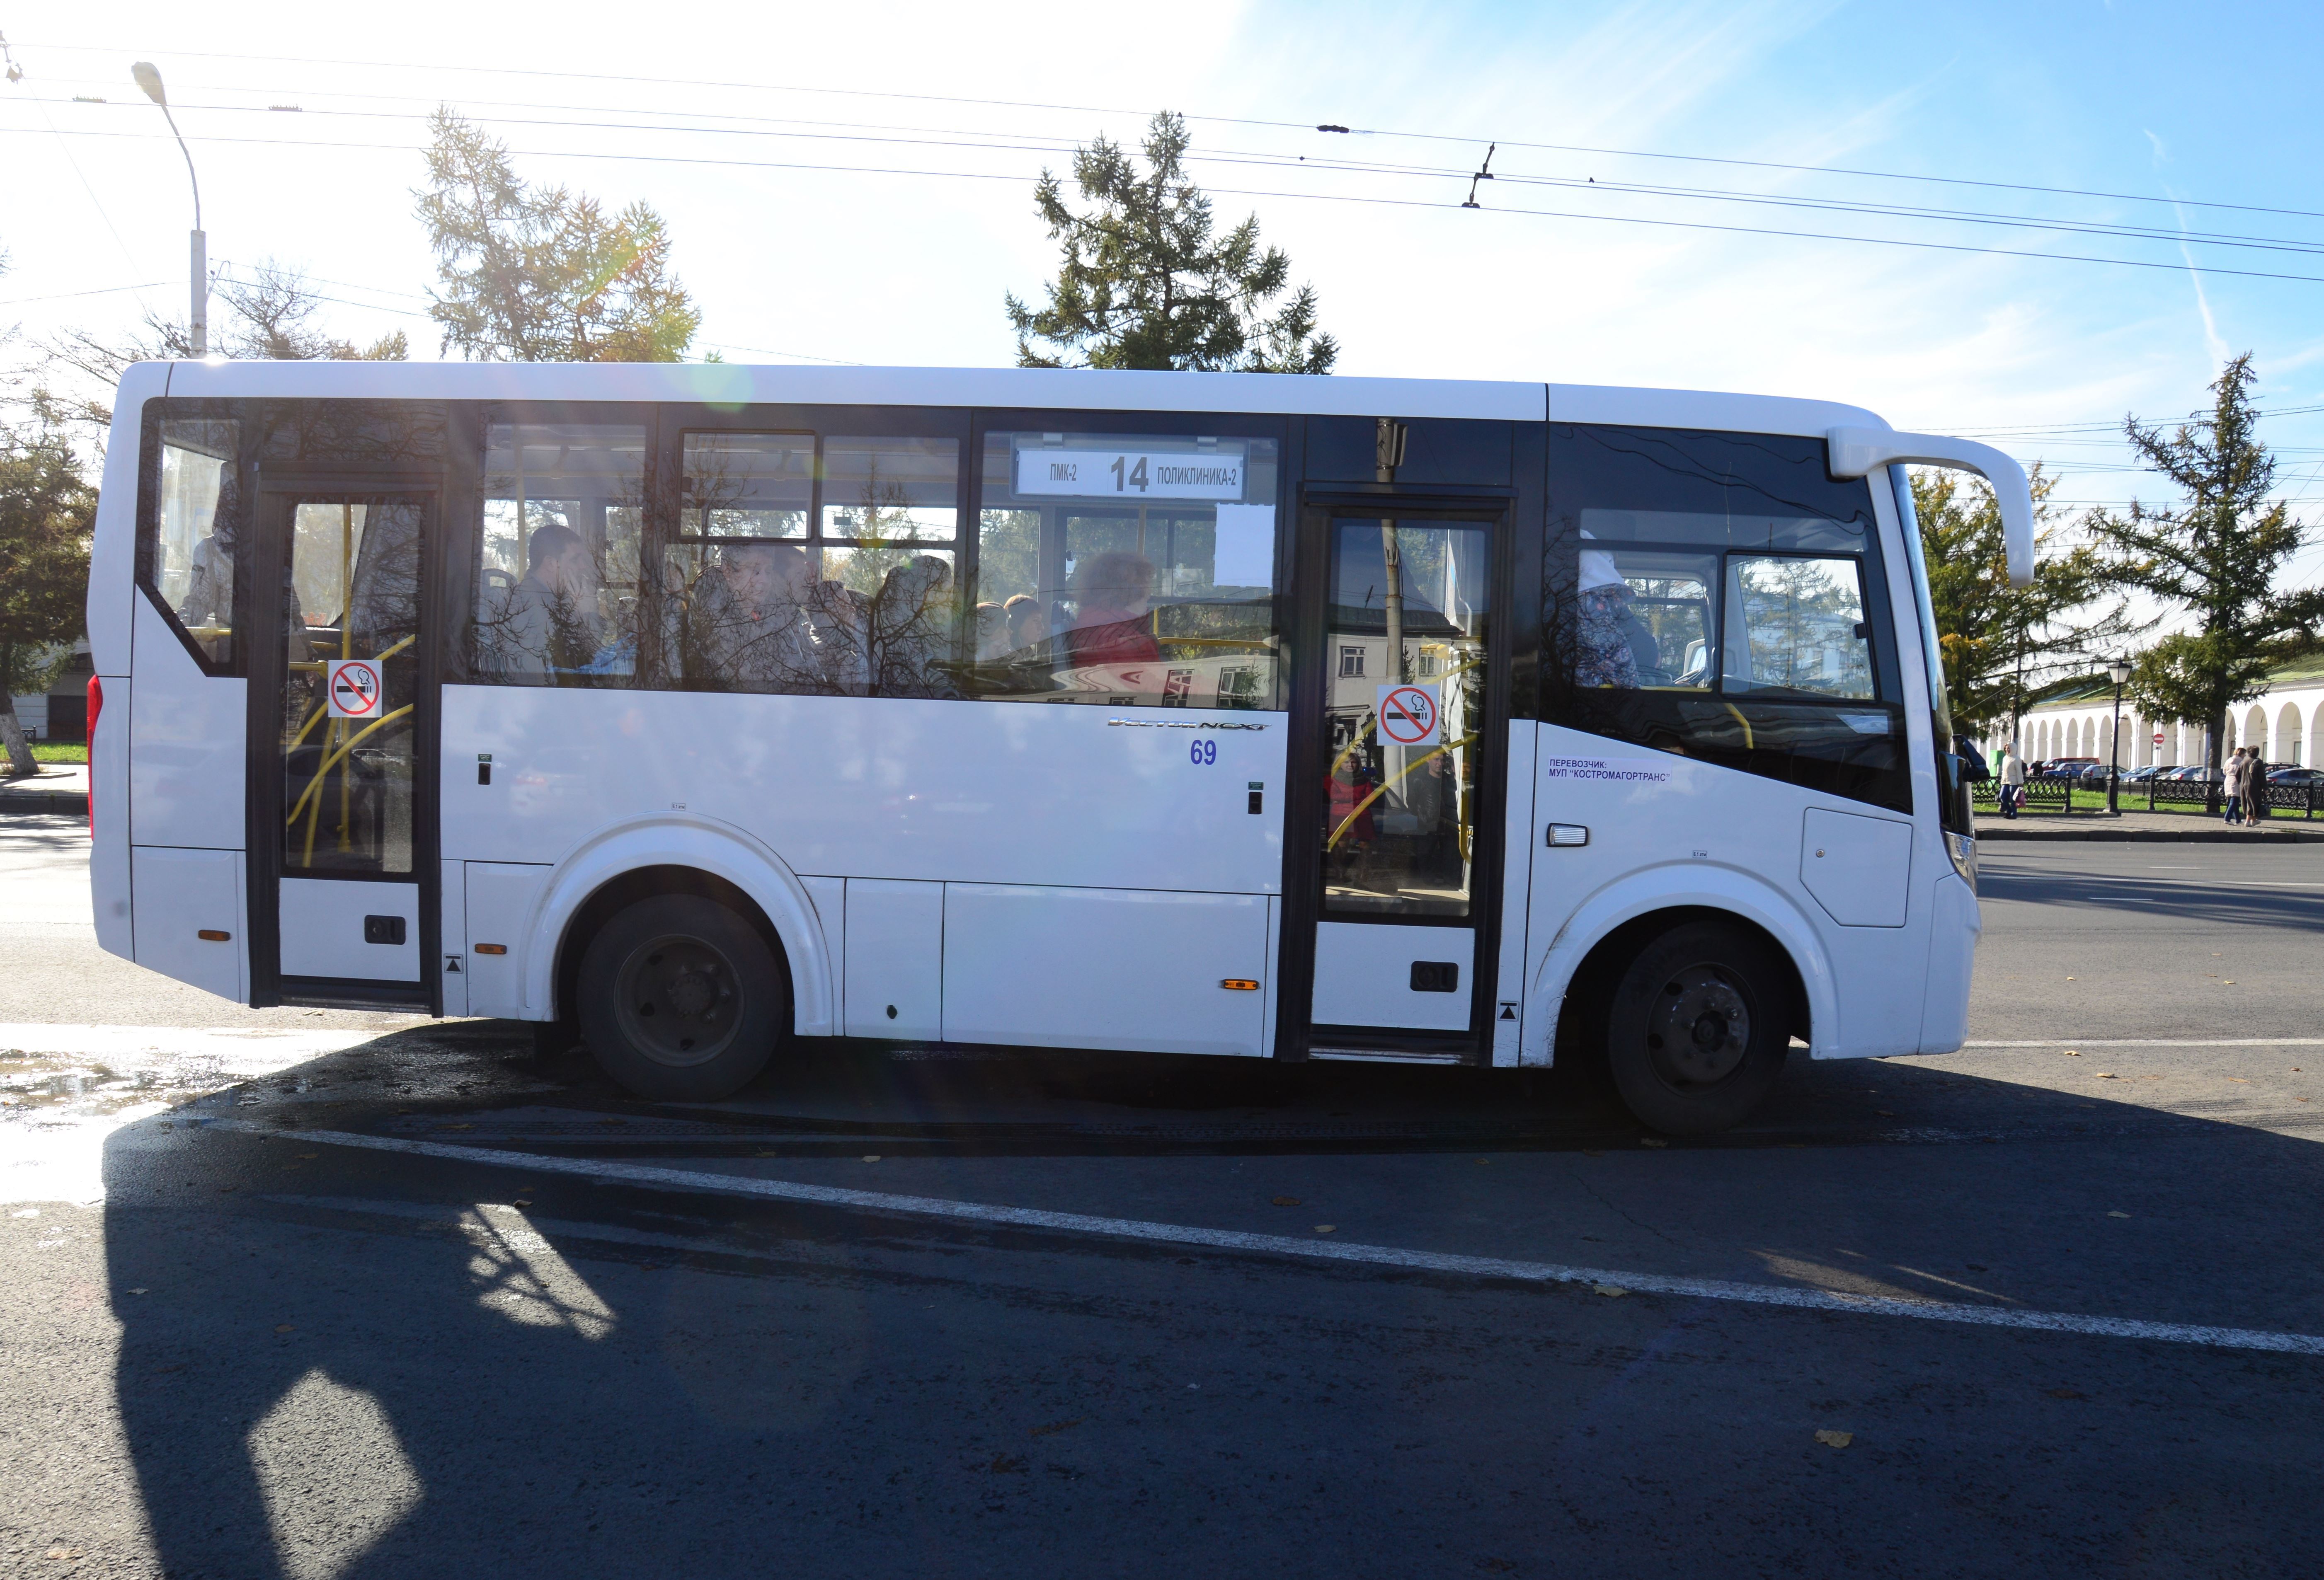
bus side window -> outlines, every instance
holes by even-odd
[[[233,629],[237,546],[243,516],[237,449],[239,424],[232,419],[166,419],[161,423],[157,510],[141,556],[141,568],[151,590],[174,616],[212,674],[227,672],[234,663]]]
[[[474,673],[478,680],[503,684],[619,686],[635,684],[641,600],[641,555],[646,428],[641,424],[494,423],[489,426],[473,631]]]
[[[988,434],[982,464],[975,599],[973,694],[986,700],[1231,709],[1279,707],[1274,598],[1278,446],[1270,439],[1025,432]]]
[[[1912,809],[1905,727],[1879,568],[1880,553],[1868,486],[1829,477],[1821,438],[1553,424],[1551,435],[1551,506],[1543,592],[1543,718],[1553,723],[1903,811]]]

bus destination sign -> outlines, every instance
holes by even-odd
[[[1244,498],[1246,455],[1241,446],[1196,451],[1160,451],[1114,447],[1020,448],[1017,453],[1016,493],[1020,497],[1111,498],[1139,500],[1235,501]]]

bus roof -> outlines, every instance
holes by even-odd
[[[179,398],[371,399],[687,402],[718,405],[943,406],[993,409],[1196,411],[1249,414],[1589,422],[1821,436],[1835,426],[1888,427],[1878,416],[1853,406],[1791,398],[1624,387],[1473,381],[1130,371],[768,365],[738,363],[519,363],[447,362],[234,362],[216,360],[167,363],[164,394]]]

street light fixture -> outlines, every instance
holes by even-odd
[[[162,110],[187,163],[193,189],[195,225],[190,237],[190,288],[189,339],[192,354],[197,357],[207,355],[207,277],[206,238],[201,221],[198,176],[190,155],[171,114],[162,80],[157,69],[149,62],[139,61],[133,65],[133,76],[140,87]]]
[[[2123,690],[2133,672],[2133,666],[2127,658],[2118,657],[2109,661],[2107,669],[2107,675],[2115,689],[2112,727],[2110,730],[2110,753],[2107,808],[2109,815],[2118,815],[2119,743],[2120,704]]]

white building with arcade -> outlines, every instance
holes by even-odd
[[[2221,754],[2243,746],[2258,746],[2263,760],[2273,766],[2314,766],[2324,759],[2324,659],[2310,657],[2277,667],[2261,695],[2230,708]],[[2017,737],[2020,755],[2029,762],[2073,756],[2113,762],[2114,688],[2103,674],[2060,682],[2042,692],[2022,716]],[[2126,694],[2121,707],[2121,768],[2126,771],[2158,763],[2169,767],[2204,760],[2204,725],[2145,718]],[[1987,730],[1984,742],[1990,752],[2010,738],[2005,720]]]

